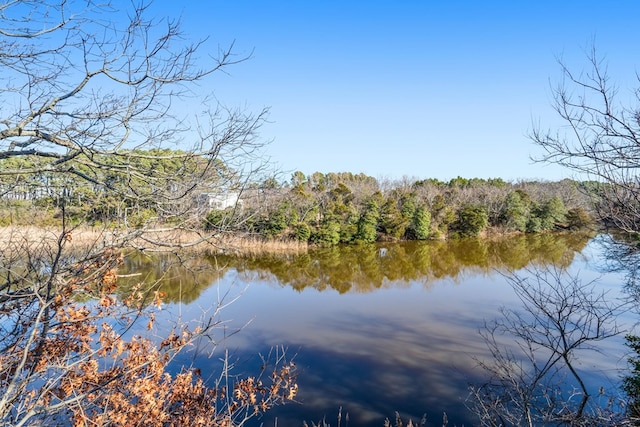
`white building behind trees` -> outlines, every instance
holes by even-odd
[[[223,193],[215,192],[209,193],[202,193],[200,196],[199,203],[201,208],[206,208],[218,210],[221,210],[241,204],[240,193],[236,192],[227,192]]]

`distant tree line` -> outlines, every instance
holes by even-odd
[[[92,158],[90,162],[100,164],[105,168],[84,168],[80,154],[73,174],[62,177],[39,164],[42,160],[34,156],[0,159],[0,169],[30,171],[19,175],[0,176],[0,197],[4,201],[0,210],[0,224],[6,225],[22,214],[15,209],[27,207],[48,213],[50,219],[64,206],[68,217],[91,224],[126,219],[129,226],[141,227],[150,222],[173,222],[186,211],[200,213],[191,220],[202,223],[205,229],[246,233],[265,239],[292,239],[322,246],[330,246],[342,243],[368,243],[383,240],[421,240],[480,236],[488,233],[541,232],[562,229],[575,230],[593,225],[592,203],[602,186],[595,183],[566,180],[558,182],[524,181],[512,183],[500,179],[456,178],[446,182],[435,179],[382,181],[364,174],[316,172],[307,176],[298,170],[284,183],[271,178],[258,183],[240,183],[233,169],[221,163],[213,164],[176,149],[130,150],[113,157],[106,155]],[[238,192],[241,202],[224,210],[212,209],[198,197],[209,193]],[[201,189],[190,198],[176,197],[176,203],[171,203],[171,194],[180,195],[195,186]],[[157,202],[160,197],[165,199],[161,210]],[[177,179],[182,175],[191,177],[189,181]]]
[[[282,183],[270,180],[258,186],[263,197],[249,199],[242,207],[249,220],[243,223],[243,231],[268,239],[292,239],[324,246],[346,243],[365,243],[394,240],[420,240],[450,238],[474,237],[491,233],[509,233],[516,232],[535,233],[556,230],[576,230],[593,225],[590,201],[598,190],[598,186],[592,183],[565,180],[558,182],[542,182],[538,181],[510,183],[501,179],[457,178],[445,182],[434,179],[420,180],[380,181],[364,174],[316,172],[308,176],[299,171],[293,174],[290,181]],[[206,218],[206,227],[215,228],[224,224],[233,213],[233,208],[226,211],[211,211]],[[258,199],[260,204],[251,203]]]
[[[198,195],[207,190],[215,188],[219,191],[232,191],[237,175],[220,161],[212,162],[202,156],[180,150],[155,148],[146,150],[123,150],[114,155],[100,154],[89,157],[85,154],[76,154],[71,173],[63,175],[47,166],[49,160],[33,155],[0,159],[0,170],[22,172],[0,174],[0,198],[3,202],[0,211],[0,225],[7,225],[12,222],[12,217],[29,216],[33,219],[32,210],[40,211],[40,216],[45,223],[60,215],[60,209],[64,207],[67,218],[78,223],[112,223],[123,218],[128,226],[139,229],[151,221],[163,223],[188,220],[186,212],[195,217],[190,222],[202,222],[203,212],[197,207],[200,202]],[[189,197],[183,197],[188,193],[194,193]]]

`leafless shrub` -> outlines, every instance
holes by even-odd
[[[597,282],[582,283],[578,277],[569,275],[565,270],[551,269],[530,271],[528,276],[507,276],[522,305],[521,309],[503,308],[501,318],[487,324],[482,333],[488,347],[490,356],[488,360],[479,360],[479,364],[488,375],[487,383],[471,386],[470,409],[478,416],[482,426],[593,425],[625,425],[624,413],[618,410],[621,401],[616,395],[606,396],[604,390],[595,391],[588,389],[577,363],[579,351],[590,350],[597,351],[596,343],[620,334],[616,319],[624,308],[624,304],[610,300],[606,292],[598,289]]]

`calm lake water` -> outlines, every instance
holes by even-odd
[[[298,426],[324,419],[334,427],[339,409],[349,414],[350,426],[381,426],[386,416],[392,419],[395,412],[418,421],[426,412],[429,426],[442,426],[442,412],[447,413],[451,425],[474,425],[474,420],[465,407],[469,383],[481,383],[484,377],[475,360],[489,356],[479,333],[485,322],[497,318],[501,306],[516,307],[520,304],[503,274],[526,274],[526,269],[556,266],[579,272],[583,281],[597,279],[600,287],[610,290],[612,299],[620,294],[624,282],[618,275],[601,273],[599,241],[583,235],[554,235],[518,236],[491,241],[475,240],[389,243],[324,249],[301,255],[237,258],[224,256],[186,260],[180,268],[171,257],[128,256],[123,273],[143,273],[136,280],[152,281],[160,278],[167,303],[158,313],[159,325],[168,325],[177,320],[193,323],[212,314],[219,303],[229,303],[216,317],[223,322],[216,333],[217,346],[202,344],[196,351],[182,355],[177,362],[200,367],[204,376],[215,378],[221,371],[220,359],[227,352],[235,363],[234,373],[242,376],[255,375],[261,363],[260,354],[265,355],[274,347],[284,347],[299,367],[299,403],[277,407],[249,425]],[[599,352],[578,352],[580,369],[587,373],[590,386],[615,390],[626,362],[626,350],[621,336],[603,343]]]

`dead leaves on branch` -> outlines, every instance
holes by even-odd
[[[123,302],[114,296],[117,286],[117,268],[122,262],[121,254],[112,252],[67,269],[56,277],[58,285],[47,294],[33,291],[31,317],[21,319],[24,327],[15,329],[14,344],[0,354],[0,390],[4,396],[0,401],[0,422],[29,424],[63,419],[75,426],[128,426],[133,425],[156,426],[234,426],[275,406],[295,399],[298,390],[295,365],[279,355],[268,372],[266,366],[258,377],[232,379],[227,365],[223,363],[217,380],[203,378],[199,369],[187,367],[177,374],[169,374],[169,367],[177,353],[189,347],[215,324],[188,329],[179,325],[165,338],[157,342],[138,335],[131,336],[123,334],[140,318],[147,319],[147,329],[153,329],[156,317],[144,307],[161,307],[163,292],[154,291],[152,305],[145,305],[146,295],[138,289],[130,293]],[[88,294],[96,298],[80,303],[77,296]],[[7,334],[8,329],[4,324],[2,334]]]
[[[150,341],[138,337],[124,344],[118,339],[109,346],[112,355],[120,353],[121,364],[114,365],[110,370],[100,371],[96,361],[79,365],[77,370],[67,376],[60,390],[64,394],[63,398],[81,394],[89,395],[87,401],[71,408],[74,425],[106,425],[127,426],[132,425],[159,426],[232,426],[241,424],[246,418],[264,413],[274,406],[294,399],[298,389],[295,379],[295,365],[291,362],[273,370],[266,385],[260,378],[250,377],[236,381],[232,386],[233,394],[227,393],[227,386],[213,388],[206,385],[198,370],[189,368],[174,376],[166,372],[170,358]],[[168,341],[182,345],[183,337]],[[100,389],[95,392],[96,384],[101,384]]]

